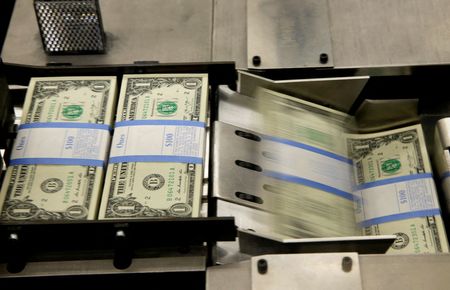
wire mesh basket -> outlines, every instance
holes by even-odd
[[[44,51],[48,54],[96,54],[105,52],[105,45],[106,41],[102,23],[101,15],[98,0],[35,0],[34,5],[43,45]]]

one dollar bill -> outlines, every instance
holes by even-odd
[[[1,191],[0,201],[1,215],[1,220],[50,220],[73,219],[95,219],[97,215],[98,205],[103,182],[103,166],[36,164],[24,164],[22,165],[12,165],[8,167]],[[115,108],[116,77],[50,77],[48,78],[32,78],[29,85],[23,109],[21,124],[50,123],[87,123],[111,126]],[[77,151],[83,151],[83,147],[79,141]],[[45,148],[50,151],[57,151],[61,148]],[[93,140],[106,143],[109,139]],[[20,141],[16,139],[15,146],[21,146]],[[78,133],[82,134],[87,130],[80,129]],[[89,136],[85,134],[85,139]],[[37,148],[28,148],[32,150]]]
[[[349,155],[354,163],[354,176],[356,185],[373,184],[385,180],[398,178],[406,180],[408,176],[432,174],[421,125],[416,125],[403,128],[371,134],[357,135],[349,135],[347,140]],[[394,254],[431,253],[448,252],[448,243],[441,215],[435,215],[424,215],[417,217],[404,218],[367,226],[362,229],[363,235],[396,235],[397,238],[387,253]],[[435,208],[439,208],[433,180],[429,176],[430,182],[427,186],[427,192],[424,192],[419,181],[406,186],[406,190],[396,185],[400,208],[402,204],[425,203],[434,203]],[[382,191],[379,191],[378,210],[383,211]],[[430,195],[425,201],[423,197],[427,193]],[[411,192],[411,196],[406,196],[407,191]]]
[[[199,215],[203,174],[203,163],[173,162],[166,160],[155,161],[151,159],[145,160],[149,156],[139,155],[135,162],[131,157],[120,162],[113,162],[111,157],[108,167],[99,215],[101,219],[164,217],[168,216],[195,217]],[[123,148],[123,152],[129,152],[140,146],[152,147],[156,144],[176,146],[178,152],[184,152],[189,143],[194,136],[186,129],[179,127],[170,134],[164,134],[168,138],[159,140],[156,135],[143,136],[138,134],[139,141],[132,141],[130,135],[123,134],[122,140],[118,133],[118,124],[130,122],[139,125],[141,120],[145,126],[147,120],[164,123],[175,124],[179,122],[185,124],[205,122],[207,117],[208,79],[207,74],[162,74],[158,75],[124,75],[118,106],[116,122],[116,131],[112,145]],[[204,137],[199,138],[198,144],[200,154],[204,153]]]

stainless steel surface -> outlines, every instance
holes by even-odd
[[[3,49],[2,56],[5,62],[35,65],[44,65],[50,62],[69,62],[75,64],[124,64],[136,61],[193,62],[228,60],[236,61],[238,68],[253,67],[251,59],[254,54],[261,53],[261,67],[276,67],[270,63],[271,56],[277,66],[286,67],[312,66],[359,67],[429,64],[450,64],[450,20],[447,16],[450,10],[450,2],[446,0],[421,0],[401,1],[379,0],[310,0],[306,1],[246,0],[175,0],[171,1],[157,0],[148,1],[132,0],[99,0],[107,39],[107,55],[61,56],[47,56],[43,51],[31,0],[17,0]],[[325,64],[320,63],[319,54],[326,51],[329,61]],[[250,35],[247,40],[247,27]]]
[[[333,66],[333,57],[329,25],[327,0],[305,0],[301,1],[293,0],[280,1],[276,0],[247,0],[247,62],[249,68],[280,68]],[[327,62],[320,62],[320,54],[327,54]],[[253,56],[259,56],[261,60],[258,66],[253,61]]]
[[[252,290],[303,289],[327,290],[332,289],[353,290],[362,289],[358,253],[329,253],[327,254],[310,254],[270,255],[253,257],[251,261],[251,272]],[[265,260],[267,264],[267,272],[262,274],[261,267],[261,263]]]
[[[214,11],[213,34],[213,61],[235,61],[238,68],[247,68],[247,34],[246,17],[247,5],[245,0],[214,0]]]
[[[239,240],[240,252],[253,256],[268,254],[303,253],[319,253],[342,252],[356,252],[362,254],[381,254],[385,253],[395,240],[396,235],[362,236],[334,237],[320,238],[301,238],[297,239],[291,238],[282,238],[276,237],[271,233],[264,233],[240,229],[238,234]]]
[[[6,264],[0,264],[0,278],[17,277],[37,277],[54,276],[77,275],[87,275],[119,273],[150,273],[173,272],[205,271],[206,267],[206,257],[201,255],[187,256],[171,257],[139,258],[134,258],[131,266],[124,270],[119,270],[114,267],[112,260],[94,260],[62,261],[40,262],[31,262],[27,264],[24,270],[16,274],[9,273],[6,268]]]
[[[70,63],[80,65],[111,64],[128,64],[137,61],[180,62],[200,62],[211,61],[212,45],[212,32],[213,0],[191,0],[187,1],[179,0],[168,1],[162,0],[143,1],[139,0],[99,0],[107,42],[106,55],[58,56],[49,56],[44,53],[33,8],[33,1],[27,0],[17,0],[3,48],[2,57],[4,62],[34,65],[44,65],[49,62]]]
[[[307,254],[269,255],[253,257],[251,261],[251,274],[252,290],[303,289],[327,290],[332,289],[352,290],[362,289],[360,273],[359,259],[357,253],[329,253],[327,254]],[[267,264],[267,272],[262,275],[260,266],[263,259]]]
[[[360,67],[402,65],[435,64],[450,63],[450,20],[448,16],[450,9],[450,0],[416,0],[402,1],[380,0],[328,0],[330,15],[330,26],[335,67]]]
[[[235,131],[243,129],[219,122],[215,122],[214,173],[214,195],[221,199],[246,206],[262,209],[268,209],[266,204],[269,204],[274,194],[263,189],[263,185],[268,183],[267,179],[259,172],[247,169],[236,165],[236,161],[240,160],[257,164],[259,163],[260,155],[258,142],[246,139],[236,135]],[[254,195],[262,199],[262,203],[258,203],[247,201],[237,197],[237,192]]]
[[[391,129],[397,127],[420,123],[419,111],[418,109],[419,99],[399,99],[377,100],[365,99],[358,108],[355,114],[355,123],[357,124],[359,133],[368,132],[373,132]]]
[[[439,255],[403,255],[399,256],[375,255],[360,255],[360,262],[361,274],[364,290],[395,289],[422,290],[428,289],[439,290],[449,289],[450,281],[450,254],[441,254]]]
[[[356,77],[329,78],[323,79],[303,79],[281,80],[272,80],[265,78],[243,71],[239,71],[239,92],[245,95],[254,96],[256,87],[261,87],[277,91],[291,96],[300,98],[323,105],[331,107],[344,112],[348,112],[366,84],[369,78],[368,76]]]
[[[422,290],[428,289],[445,290],[449,288],[450,282],[450,254],[442,254],[440,255],[406,255],[398,256],[376,255],[359,255],[359,268],[360,278],[362,282],[362,289],[366,290],[395,289]],[[252,281],[250,271],[251,265],[249,261],[208,268],[207,275],[207,289],[210,290],[234,289],[239,290],[247,290],[252,289],[250,285]],[[313,275],[327,282],[333,283],[334,279],[328,275],[327,267],[328,262],[324,261],[323,267],[317,266],[316,271]],[[298,263],[292,266],[292,268],[307,269],[308,265],[303,258]],[[321,289],[302,286],[294,289]],[[298,276],[289,276],[285,279],[292,281]],[[332,285],[327,289],[339,289],[336,285]],[[228,283],[233,283],[234,288],[227,288]],[[277,289],[290,289],[278,287]],[[299,255],[300,258],[307,255]],[[306,272],[301,273],[303,276]]]
[[[220,266],[210,267],[207,269],[206,278],[206,290],[247,290],[251,289],[251,261],[244,261],[242,262]]]
[[[270,225],[275,217],[274,215],[268,212],[252,208],[234,203],[221,200],[217,200],[217,204],[218,216],[234,216],[236,226],[241,230],[247,230],[253,232],[259,233],[262,235],[267,234],[274,240],[277,236],[273,232]],[[279,236],[280,240],[285,237]]]

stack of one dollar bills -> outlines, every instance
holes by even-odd
[[[110,142],[110,127],[114,117],[116,93],[116,77],[48,77],[46,78],[32,78],[27,91],[21,122],[16,140],[12,148],[11,160],[4,179],[0,197],[1,220],[37,220],[96,219],[104,175],[104,167]]]
[[[203,175],[203,160],[205,141],[205,125],[207,114],[208,78],[206,74],[161,74],[157,75],[124,75],[119,100],[114,134],[99,215],[99,219],[166,217],[197,217],[199,213]]]
[[[351,232],[358,228],[361,235],[396,235],[396,240],[387,253],[394,254],[433,253],[449,252],[449,248],[424,137],[421,125],[417,125],[367,134],[350,134],[354,129],[354,120],[349,116],[318,105],[309,103],[266,89],[258,89],[256,95],[260,109],[265,115],[264,123],[266,134],[278,137],[265,138],[273,141],[272,151],[277,152],[282,147],[284,152],[288,152],[286,144],[292,147],[291,151],[302,151],[306,157],[302,159],[281,152],[277,154],[278,164],[273,162],[272,173],[266,169],[266,174],[279,180],[275,188],[278,195],[277,213],[281,218],[276,222],[281,234],[298,237],[307,232],[307,237],[324,235],[310,225],[316,224],[326,229],[328,234],[337,228],[341,233],[345,227]],[[320,195],[321,200],[308,205],[305,200],[312,200],[312,190],[323,190],[329,195]],[[313,172],[319,174],[320,178],[310,180],[308,176],[314,176]],[[339,212],[343,217],[333,221],[333,216]],[[313,162],[306,163],[312,155],[316,156]],[[352,214],[355,228],[349,223]],[[328,204],[327,210],[322,204]],[[299,183],[294,187],[293,182]],[[312,214],[307,215],[309,209]]]

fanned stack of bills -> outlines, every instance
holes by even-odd
[[[208,89],[208,78],[206,74],[162,74],[158,75],[124,75],[119,101],[114,135],[99,216],[100,219],[137,218],[162,217],[168,216],[177,217],[195,217],[199,215],[203,173],[203,162]]]
[[[12,150],[11,161],[4,180],[0,198],[1,220],[50,220],[73,219],[95,219],[97,215],[98,205],[103,182],[103,168],[110,140],[110,126],[113,120],[115,108],[116,77],[49,77],[47,78],[32,78],[26,95],[20,127]]]
[[[277,157],[265,174],[276,179],[272,190],[279,197],[274,206],[278,218],[275,222],[281,234],[295,237],[332,236],[333,231],[340,233],[351,232],[364,235],[396,235],[397,239],[387,253],[394,254],[449,252],[448,244],[442,220],[434,182],[421,126],[417,125],[371,134],[348,134],[355,129],[354,122],[350,116],[269,90],[260,88],[256,94],[260,110],[266,116],[264,124],[264,133],[274,137],[267,138],[272,142],[270,154]],[[294,156],[302,153],[304,157]],[[320,190],[320,195],[313,193]],[[288,144],[292,149],[286,150]],[[359,233],[354,230],[360,228]]]
[[[349,115],[308,102],[269,90],[258,88],[256,92],[256,104],[265,117],[263,121],[264,125],[263,131],[266,136],[260,146],[264,147],[260,162],[264,169],[263,174],[271,179],[265,182],[271,182],[264,189],[274,194],[274,198],[267,205],[267,209],[275,214],[273,227],[278,234],[299,238],[351,236],[358,235],[353,207],[351,180],[352,167],[351,162],[347,157],[344,137],[352,120]]]

